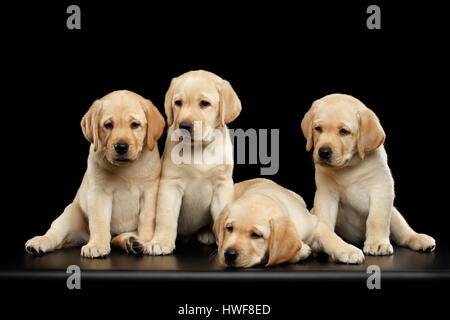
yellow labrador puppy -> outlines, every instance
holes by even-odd
[[[394,197],[394,182],[387,161],[387,156],[384,146],[385,134],[377,116],[359,100],[351,96],[342,94],[332,94],[315,101],[302,120],[301,127],[307,141],[306,150],[310,150],[314,147],[313,158],[315,165],[315,178],[317,188],[314,203],[314,213],[324,225],[352,243],[364,243],[363,252],[369,255],[389,255],[393,253],[390,237],[399,245],[408,247],[414,250],[433,251],[435,247],[435,240],[429,236],[415,232],[393,205]],[[362,254],[356,247],[335,245],[335,249],[351,259],[343,262],[356,263],[362,262]]]
[[[334,247],[338,245],[343,248],[349,246],[332,231],[321,223],[315,215],[309,213],[303,199],[295,193],[278,185],[270,180],[258,178],[234,184],[235,190],[234,201],[227,205],[215,222],[213,228],[218,243],[218,260],[220,264],[235,267],[249,267],[260,264],[268,266],[280,264],[286,262],[294,263],[307,258],[311,252],[327,252],[333,260],[343,261],[352,257],[347,257]]]
[[[64,247],[85,244],[80,251],[83,257],[94,258],[108,255],[110,251],[110,242],[121,247],[125,250],[137,253],[141,248],[137,239],[148,242],[153,236],[156,199],[161,167],[159,154],[156,142],[162,134],[165,124],[164,118],[150,101],[130,91],[123,90],[113,92],[94,102],[81,121],[82,130],[87,140],[91,143],[87,170],[74,200],[52,224],[49,230],[42,236],[37,236],[27,241],[25,245],[26,251],[32,254],[44,253]],[[116,236],[111,242],[111,235]]]
[[[312,233],[315,229],[317,218],[309,213],[302,198],[296,194],[267,179],[257,179],[249,180],[235,184],[235,192],[234,201],[227,205],[215,222],[213,228],[218,243],[218,260],[220,264],[236,267],[249,267],[263,263],[267,266],[279,264],[287,261],[294,262],[307,258],[311,252],[310,247],[304,241],[310,238]]]
[[[174,251],[177,232],[182,235],[191,235],[203,227],[210,226],[233,196],[233,182],[232,178],[233,162],[233,149],[226,125],[237,117],[241,110],[241,102],[229,82],[210,72],[200,70],[188,72],[172,80],[165,98],[165,110],[169,127],[168,134],[162,159],[162,167],[160,187],[158,194],[156,224],[154,238],[144,246],[144,253],[152,255],[165,255]],[[198,233],[198,240],[209,245],[216,240],[210,230]],[[178,159],[180,147],[183,148],[184,161]]]

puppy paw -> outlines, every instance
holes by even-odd
[[[149,255],[167,255],[172,254],[175,248],[175,245],[174,241],[163,241],[156,239],[153,240],[145,244],[143,250],[144,254]]]
[[[81,248],[81,255],[82,257],[91,258],[99,258],[107,256],[110,252],[110,247],[109,243],[104,245],[100,245],[91,243],[88,243]]]
[[[312,251],[310,247],[307,244],[303,243],[301,248],[297,253],[289,262],[294,263],[298,262],[299,261],[307,259],[310,255]]]
[[[348,244],[336,250],[332,255],[332,259],[339,262],[347,264],[359,264],[363,263],[364,259],[365,259],[364,254],[361,250],[352,245]]]
[[[303,260],[309,257],[312,251],[312,249],[307,244],[303,243],[302,242],[302,247],[300,251],[299,252],[299,260]]]
[[[27,241],[25,245],[25,251],[30,254],[33,255],[39,255],[52,251],[54,248],[53,242],[49,237],[45,236],[37,236]]]
[[[425,234],[422,234],[416,233],[412,235],[411,235],[406,242],[405,245],[411,249],[416,251],[420,251],[431,252],[435,250],[436,244],[435,240],[431,237]]]
[[[125,246],[126,244],[126,252],[129,254],[133,254],[138,255],[142,254],[144,249],[144,245],[134,237],[128,237],[130,238],[126,239]]]
[[[393,248],[389,241],[390,240],[366,240],[364,244],[363,250],[365,254],[370,255],[378,256],[381,255],[392,255],[393,253]]]
[[[204,230],[206,231],[202,231],[197,234],[197,240],[203,244],[207,245],[211,245],[215,243],[216,241],[215,237],[212,231],[208,230]]]

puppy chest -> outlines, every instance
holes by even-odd
[[[356,186],[349,188],[341,194],[341,202],[344,207],[349,207],[358,213],[363,215],[367,215],[369,211],[370,201],[369,197],[369,193],[364,188],[360,188]]]
[[[208,206],[208,208],[212,198],[213,192],[213,187],[211,182],[207,179],[191,179],[186,185],[184,190],[183,199],[182,197],[183,207],[191,207],[196,208]]]
[[[140,191],[136,188],[134,189],[126,190],[122,190],[116,191],[113,195],[112,213],[111,220],[111,232],[114,234],[118,234],[124,232],[133,231],[137,229],[138,220],[140,209]]]

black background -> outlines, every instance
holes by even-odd
[[[447,199],[448,123],[446,112],[448,105],[448,35],[443,8],[436,5],[376,2],[382,9],[382,30],[366,29],[366,7],[373,2],[300,2],[294,6],[288,2],[261,3],[197,1],[178,3],[136,2],[128,1],[120,3],[76,1],[59,1],[54,3],[21,4],[4,7],[2,24],[4,109],[7,115],[2,120],[2,157],[5,192],[3,202],[10,204],[3,214],[9,226],[6,231],[11,252],[21,250],[25,241],[32,236],[44,233],[50,224],[73,199],[85,170],[89,145],[82,135],[79,123],[93,101],[116,89],[132,90],[153,101],[163,114],[164,95],[172,78],[190,70],[203,69],[213,72],[230,81],[242,102],[242,114],[228,126],[232,128],[280,129],[280,167],[277,175],[268,177],[303,196],[311,208],[315,189],[313,165],[300,128],[301,119],[314,100],[330,93],[347,93],[359,98],[379,116],[387,136],[385,145],[395,182],[396,205],[414,229],[436,237],[438,246],[447,242],[448,214],[444,205]],[[68,30],[66,8],[73,2],[81,6],[81,30]],[[259,176],[260,165],[235,165],[234,180],[239,181]],[[165,134],[159,142],[161,153]]]

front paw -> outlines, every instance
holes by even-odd
[[[422,234],[416,233],[412,235],[411,235],[406,242],[406,246],[407,246],[411,249],[416,251],[420,251],[431,252],[435,250],[436,244],[435,240],[431,237],[425,234]]]
[[[393,248],[389,241],[390,240],[366,240],[364,244],[363,250],[366,255],[372,255],[376,256],[383,255],[392,255],[393,253]]]
[[[290,260],[288,261],[291,263],[295,263],[299,261],[307,259],[310,255],[312,251],[310,247],[310,246],[306,245],[308,244],[302,243],[302,247],[301,248],[294,257]]]
[[[144,244],[143,252],[147,255],[167,255],[172,254],[175,248],[175,242],[173,241],[164,240],[156,239],[151,240],[151,241]]]
[[[52,241],[49,237],[45,236],[36,236],[26,242],[25,247],[26,252],[32,255],[37,255],[44,254],[44,253],[52,251],[54,248]]]
[[[82,257],[91,258],[99,258],[107,256],[110,253],[111,249],[109,243],[102,245],[91,243],[87,244],[81,248],[81,255]]]
[[[364,260],[365,259],[364,254],[361,250],[354,246],[349,244],[346,244],[340,248],[335,251],[332,255],[332,259],[339,262],[349,264],[362,264]]]

